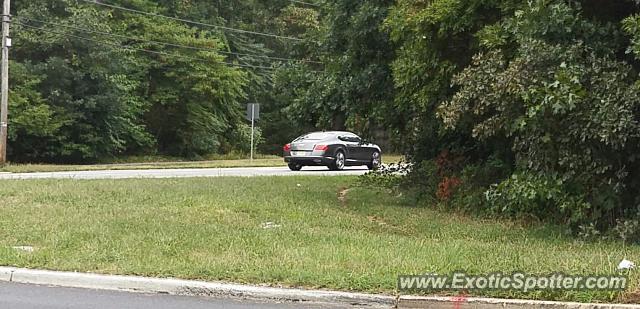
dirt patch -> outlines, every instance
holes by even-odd
[[[388,223],[381,218],[377,216],[373,215],[374,216],[367,216],[367,219],[372,223],[374,223],[378,225],[378,226],[394,232],[395,233],[403,235],[412,235],[408,231],[401,227],[391,224]]]
[[[348,192],[349,194],[350,189],[346,187],[342,187],[338,190],[337,195],[338,201],[339,201],[343,204],[341,205],[346,205],[348,200],[347,198]]]

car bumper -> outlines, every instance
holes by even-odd
[[[283,160],[287,163],[294,163],[304,165],[328,165],[332,163],[336,159],[332,157],[316,156],[285,156]]]

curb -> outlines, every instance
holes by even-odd
[[[155,293],[188,296],[209,296],[300,302],[334,303],[349,304],[359,307],[393,307],[396,303],[396,298],[391,296],[331,291],[322,291],[265,287],[209,282],[172,279],[161,279],[130,276],[104,275],[85,273],[63,272],[5,267],[0,267],[0,281],[28,284],[44,285],[77,288],[123,291],[145,293]]]
[[[333,303],[338,304],[349,304],[355,307],[420,308],[449,309],[453,308],[468,309],[487,309],[491,308],[516,309],[532,308],[549,309],[628,309],[633,308],[640,309],[640,305],[618,304],[589,304],[585,303],[545,301],[464,297],[455,296],[449,297],[394,296],[344,292],[266,287],[212,282],[151,278],[132,276],[105,275],[86,273],[50,271],[7,267],[0,267],[0,282],[13,282],[17,283],[92,289],[190,296],[206,296],[299,302]]]
[[[416,309],[420,308],[447,309],[457,308],[460,309],[491,309],[495,308],[510,309],[528,309],[532,308],[543,309],[623,309],[640,308],[640,305],[622,304],[600,304],[586,303],[564,302],[528,300],[508,299],[481,298],[453,296],[455,297],[430,297],[408,296],[402,296],[398,299],[397,308]]]

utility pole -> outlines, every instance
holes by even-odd
[[[4,0],[2,18],[2,54],[1,67],[0,96],[0,165],[6,164],[7,160],[7,146],[8,124],[9,73],[9,49],[11,45],[11,40],[9,36],[10,24],[11,20],[10,13],[10,0]]]

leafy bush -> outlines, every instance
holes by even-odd
[[[457,91],[454,96],[439,107],[439,115],[447,127],[459,130],[469,128],[471,134],[482,144],[490,146],[493,139],[508,140],[515,157],[518,172],[487,192],[488,207],[495,212],[510,216],[532,216],[548,221],[563,223],[575,228],[592,222],[597,230],[604,231],[615,227],[617,219],[633,216],[637,199],[633,193],[640,190],[637,173],[640,138],[640,93],[637,82],[637,74],[629,63],[616,59],[619,48],[610,38],[620,36],[621,30],[583,17],[578,6],[559,1],[530,1],[512,16],[480,32],[485,50],[474,57],[471,65],[453,78]]]
[[[435,201],[438,182],[440,181],[437,175],[437,167],[434,161],[424,161],[418,164],[402,162],[383,166],[377,170],[368,173],[359,177],[359,184],[363,186],[386,189],[395,194],[402,194],[407,193],[414,198],[415,201]]]
[[[240,124],[234,129],[229,133],[230,135],[227,142],[224,143],[221,150],[224,153],[241,152],[239,153],[249,154],[251,150],[251,126],[247,124]],[[254,152],[264,141],[264,140],[261,128],[255,126],[254,131]]]
[[[562,181],[554,177],[523,172],[514,174],[509,179],[491,187],[485,194],[488,207],[491,212],[511,217],[522,218],[534,217],[540,220],[550,220],[556,223],[568,224],[576,226],[587,221],[590,204],[584,201],[584,197],[569,193]]]

